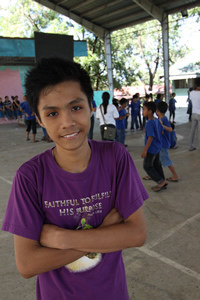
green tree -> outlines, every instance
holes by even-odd
[[[7,37],[23,37],[30,38],[34,36],[34,31],[39,31],[57,33],[68,33],[69,29],[71,23],[63,20],[62,16],[54,11],[47,8],[31,0],[22,0],[18,1],[5,1],[4,7],[0,7],[2,15],[0,18],[0,25],[1,35]]]
[[[93,88],[96,90],[108,88],[104,41],[88,31],[81,26],[71,21],[66,17],[62,16],[51,10],[31,0],[13,0],[5,2],[4,7],[0,7],[2,13],[0,19],[0,28],[2,36],[13,37],[34,37],[34,31],[40,31],[48,33],[58,33],[74,35],[74,39],[82,40],[86,38],[88,46],[88,57],[76,58],[75,60],[81,63],[87,70],[91,77]],[[159,83],[159,76],[163,73],[161,25],[158,21],[154,20],[149,22],[131,27],[115,32],[111,35],[112,47],[112,59],[113,67],[114,87],[119,88],[139,83],[145,85],[152,87],[154,82]],[[184,21],[180,13],[169,16],[169,33],[170,55],[170,64],[174,63],[177,59],[184,56],[188,51],[188,46],[183,47],[180,43],[181,33],[180,28]],[[194,16],[199,23],[200,8],[195,8],[189,11],[189,16]]]

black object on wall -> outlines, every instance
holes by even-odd
[[[57,34],[49,34],[38,32],[34,32],[35,38],[35,54],[36,62],[42,58],[58,57],[72,61],[73,61],[74,52],[73,45],[73,36]]]

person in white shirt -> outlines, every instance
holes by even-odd
[[[101,105],[97,107],[96,113],[96,117],[100,122],[100,129],[102,140],[104,140],[103,134],[104,132],[104,127],[106,123],[107,127],[111,127],[115,128],[116,126],[116,121],[119,117],[119,113],[115,105],[111,104],[109,104],[110,95],[108,92],[104,92],[102,95],[102,99],[103,101]]]
[[[196,147],[194,145],[194,140],[196,131],[198,130],[198,147],[200,150],[200,78],[196,78],[195,85],[196,83],[196,87],[195,90],[191,91],[190,94],[190,98],[192,102],[192,124],[189,141],[189,151],[197,150],[196,149]]]

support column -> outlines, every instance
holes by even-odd
[[[111,100],[113,96],[113,88],[114,90],[113,81],[113,75],[112,62],[111,47],[111,43],[110,32],[106,32],[105,35],[104,39],[105,47],[105,51],[107,66],[108,80],[109,88],[111,96]]]
[[[163,15],[163,19],[161,23],[162,28],[162,32],[163,50],[163,56],[164,74],[164,79],[165,95],[165,99],[167,103],[169,103],[170,93],[169,74],[169,35],[168,18],[168,14],[164,13]]]

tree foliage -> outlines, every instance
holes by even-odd
[[[48,33],[58,33],[74,35],[74,39],[83,40],[87,40],[88,48],[88,57],[76,58],[74,59],[81,63],[90,74],[94,90],[105,89],[109,88],[108,87],[104,41],[77,24],[49,9],[31,0],[13,0],[5,2],[8,6],[1,7],[1,11],[7,12],[0,17],[0,28],[2,36],[13,37],[34,37],[34,31],[40,31]],[[159,76],[163,74],[162,41],[162,32],[160,23],[155,20],[149,22],[131,27],[112,33],[111,37],[112,45],[112,58],[114,82],[114,87],[119,88],[140,83],[152,86],[154,82],[159,83]],[[188,51],[188,47],[180,45],[181,32],[180,30],[181,26],[184,21],[180,14],[169,15],[169,26],[170,64],[172,64],[179,58],[183,57]],[[195,8],[189,11],[189,16],[196,16],[196,22],[199,22],[200,8]]]

